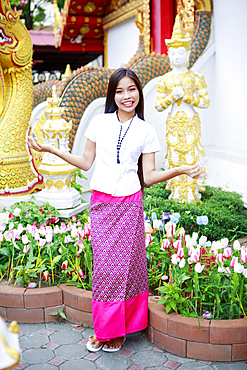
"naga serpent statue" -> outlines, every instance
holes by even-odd
[[[33,158],[27,150],[25,140],[31,114],[32,110],[33,96],[32,69],[32,44],[30,36],[24,24],[20,19],[21,11],[12,10],[8,0],[0,0],[0,107],[0,197],[12,196],[29,194],[35,190],[41,188],[43,179],[38,173],[35,167]]]

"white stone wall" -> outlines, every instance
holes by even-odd
[[[119,24],[108,29],[108,44],[107,42],[108,48],[108,67],[117,69],[118,68],[129,62],[129,61],[133,56],[138,49],[139,39],[139,30],[136,26],[134,21],[135,17],[126,20]]]

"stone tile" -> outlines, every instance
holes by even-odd
[[[107,353],[103,351],[101,353],[101,357],[98,359],[96,361],[97,366],[105,370],[127,370],[128,368],[127,360],[125,358],[121,357],[122,358],[118,358],[112,353]]]
[[[188,362],[190,363],[185,363],[180,366],[179,369],[180,370],[195,370],[193,369],[202,370],[212,370],[211,366],[198,362]]]
[[[144,370],[144,367],[137,365],[133,365],[128,369],[131,370]]]
[[[49,361],[49,364],[57,366],[60,366],[64,361],[65,363],[65,360],[60,358],[56,358],[58,357],[54,358],[53,359]]]
[[[82,336],[87,339],[90,337],[88,336],[91,336],[95,334],[95,333],[94,329],[88,328],[87,328],[82,332]]]
[[[70,369],[77,370],[96,370],[96,366],[95,366],[94,362],[82,359],[78,359],[80,360],[67,361],[63,364],[60,366],[60,370],[72,370]],[[115,368],[114,370],[116,370]],[[119,368],[118,370],[120,370]]]
[[[44,335],[48,335],[49,336],[54,333],[55,333],[55,331],[51,329],[44,329],[40,331],[37,333]]]
[[[124,344],[123,347],[124,347],[129,350],[138,351],[142,351],[147,349],[150,344],[144,337],[134,337],[132,338],[128,338]]]
[[[17,369],[24,369],[28,366],[30,365],[27,363],[21,362],[14,368]]]
[[[247,370],[247,363],[245,362],[236,362],[238,363],[224,364],[214,364],[213,367],[216,370]]]
[[[38,348],[40,349],[31,349],[26,351],[22,354],[21,355],[21,360],[30,364],[44,364],[51,360],[54,356],[53,352],[50,350],[44,349]]]
[[[66,323],[56,321],[54,322],[46,323],[46,327],[47,329],[51,329],[55,331],[67,330],[72,329],[72,325],[70,323],[66,322]]]
[[[56,343],[50,342],[45,346],[45,348],[53,350],[57,349],[60,345]]]
[[[69,360],[74,359],[78,359],[88,354],[88,353],[87,349],[79,344],[70,344],[68,345],[64,345],[57,349],[55,351],[56,356],[60,357],[58,358],[63,358]]]
[[[197,360],[186,358],[180,357],[172,354],[170,353],[165,352],[165,356],[166,356],[168,360],[175,362],[184,363],[190,362],[194,362]]]
[[[81,326],[77,326],[72,329],[79,332],[81,332],[85,330],[85,328]]]
[[[81,333],[70,330],[62,330],[64,331],[59,331],[51,335],[51,340],[58,344],[63,345],[67,344],[76,343],[82,339]]]
[[[38,348],[45,345],[49,342],[49,338],[45,335],[37,334],[32,334],[21,337],[19,342],[22,347],[31,348]]]
[[[164,365],[163,365],[159,367],[150,367],[144,369],[146,370],[168,370],[168,368]]]
[[[59,367],[48,364],[34,364],[36,365],[32,365],[28,367],[28,370],[57,370],[58,368]]]
[[[100,356],[99,352],[95,353],[90,353],[86,356],[83,358],[87,360],[93,361],[100,357]]]
[[[78,344],[85,345],[86,345],[86,344],[88,341],[88,339],[82,339],[82,340],[78,342]]]
[[[19,324],[18,322],[19,330],[20,335],[26,334],[30,334],[40,332],[38,331],[43,330],[45,329],[45,325],[43,324],[25,324],[23,323]]]
[[[166,359],[162,353],[145,351],[141,351],[137,353],[132,357],[132,360],[135,364],[140,365],[145,367],[148,366],[159,366],[163,364],[166,360]]]
[[[120,352],[119,351],[119,355],[125,356],[128,357],[130,356],[135,352],[130,350],[124,349]]]
[[[170,361],[170,360],[165,363],[165,367],[169,368],[170,369],[176,369],[180,364],[181,363]]]

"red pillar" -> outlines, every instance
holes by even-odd
[[[164,40],[171,38],[175,17],[176,0],[151,0],[151,30],[152,50],[156,53],[167,53],[167,48]]]

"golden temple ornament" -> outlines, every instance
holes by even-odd
[[[175,22],[171,39],[166,39],[165,41],[168,49],[171,47],[177,48],[181,46],[181,47],[185,47],[186,50],[189,51],[190,47],[191,38],[186,38],[185,32],[179,15],[177,15],[175,19]]]
[[[16,321],[13,322],[7,327],[3,319],[0,316],[0,369],[5,370],[10,369],[18,365],[20,358],[20,352],[21,352],[19,344],[18,336],[19,328]]]
[[[76,171],[76,167],[69,164],[53,154],[45,152],[43,156],[41,164],[39,167],[39,173],[44,177],[45,188],[35,195],[36,202],[40,204],[47,202],[59,209],[73,208],[81,204],[81,198],[79,192],[70,186],[71,185],[72,177]],[[52,97],[47,99],[48,103],[45,113],[50,117],[40,129],[43,136],[44,143],[48,144],[67,152],[69,151],[68,144],[68,138],[70,130],[71,130],[72,122],[67,122],[62,118],[63,108],[59,106],[61,99],[57,97],[56,86],[53,84],[52,91]]]
[[[186,36],[187,38],[191,37],[194,29],[194,19],[195,5],[195,1],[193,0],[177,0],[177,12],[180,16]]]

